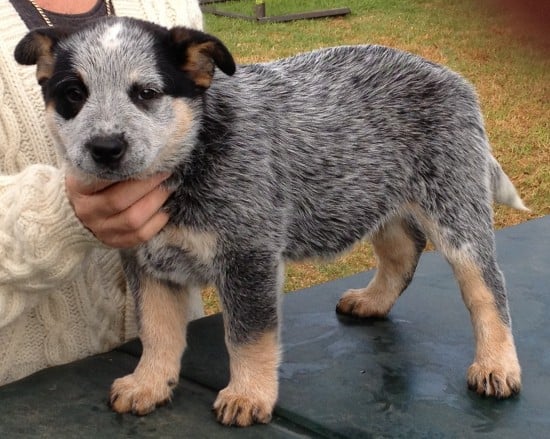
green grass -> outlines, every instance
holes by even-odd
[[[353,13],[346,17],[263,24],[205,14],[205,29],[225,42],[239,63],[246,63],[271,60],[322,47],[351,44],[382,44],[410,51],[447,66],[461,73],[476,87],[485,117],[487,129],[495,155],[516,185],[527,205],[533,210],[532,214],[519,213],[508,208],[496,207],[495,222],[497,227],[516,224],[538,216],[550,214],[550,54],[540,51],[532,44],[531,35],[513,26],[515,18],[503,9],[490,9],[480,0],[266,0],[267,15],[278,15],[327,8],[350,7]],[[373,267],[374,259],[369,245],[362,244],[349,254],[329,263],[292,264],[288,268],[285,290],[294,290],[355,273]],[[218,3],[217,8],[252,15],[255,0]],[[217,303],[210,292],[207,297],[212,310],[217,310]]]

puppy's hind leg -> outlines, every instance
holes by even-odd
[[[189,291],[182,288],[177,290],[173,287],[152,278],[141,275],[139,281],[139,290],[136,295],[136,306],[138,314],[139,334],[143,347],[143,352],[135,371],[131,374],[115,380],[111,388],[110,401],[111,408],[118,413],[131,412],[138,415],[144,415],[170,400],[173,389],[178,384],[181,357],[186,346],[186,330],[189,312],[188,307]]]
[[[495,257],[494,236],[491,224],[491,216],[485,209],[479,206],[475,214],[469,214],[467,209],[462,209],[462,216],[439,227],[434,236],[434,242],[450,263],[458,281],[464,302],[470,313],[475,338],[476,348],[475,358],[467,373],[468,387],[479,394],[499,398],[506,398],[519,392],[521,385],[521,371],[513,338],[503,275],[499,269]]]
[[[519,392],[521,385],[521,371],[513,338],[502,276],[496,264],[491,263],[482,270],[472,264],[462,262],[454,265],[456,274],[459,282],[465,304],[470,312],[476,343],[476,352],[474,361],[468,370],[467,379],[469,388],[482,395],[500,398],[506,398]]]
[[[399,217],[392,220],[374,235],[372,242],[378,262],[376,274],[366,288],[346,291],[338,303],[336,309],[339,313],[362,317],[370,317],[381,318],[386,316],[400,295],[404,291],[411,281],[420,256],[426,244],[426,238],[412,217],[401,218]]]

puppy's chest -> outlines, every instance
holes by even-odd
[[[212,265],[217,252],[218,236],[214,233],[194,230],[190,228],[168,225],[157,235],[139,249],[137,255],[139,264],[146,269],[149,274],[160,279],[181,285],[186,284],[202,285],[210,282],[212,274]]]

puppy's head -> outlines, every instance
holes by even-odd
[[[211,84],[216,66],[229,76],[235,72],[235,63],[227,48],[216,38],[198,31],[177,27],[169,30],[153,24],[133,19],[108,17],[97,21],[82,29],[71,31],[58,28],[34,29],[20,41],[15,50],[15,59],[22,64],[37,66],[36,74],[44,96],[48,123],[70,165],[82,173],[103,179],[119,180],[144,177],[156,172],[168,170],[185,159],[192,148],[196,137],[200,118],[202,95]]]

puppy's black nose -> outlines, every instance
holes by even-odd
[[[117,135],[115,136],[100,136],[93,138],[86,143],[86,147],[89,151],[94,161],[100,165],[117,166],[123,157],[128,147],[128,143],[122,135]]]

